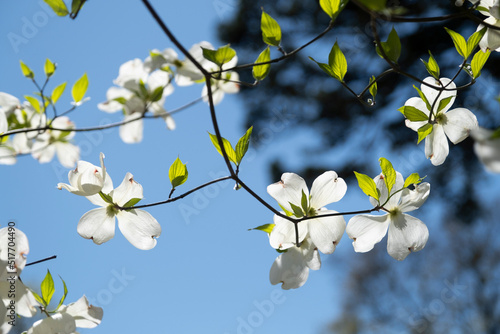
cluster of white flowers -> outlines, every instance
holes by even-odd
[[[172,117],[163,107],[167,96],[173,92],[174,88],[172,84],[173,78],[178,86],[186,86],[205,81],[202,73],[190,59],[180,60],[177,53],[171,47],[161,51],[155,49],[151,51],[149,56],[145,60],[135,59],[124,63],[119,70],[119,75],[113,82],[119,87],[110,87],[107,92],[107,101],[99,104],[98,108],[106,112],[111,112],[123,111],[125,124],[120,127],[120,138],[127,143],[136,143],[142,141],[143,135],[143,125],[142,118],[148,110],[154,115],[161,117],[165,120],[167,128],[171,130],[175,129],[175,123]],[[240,79],[236,72],[229,71],[224,73],[220,80],[212,80],[213,98],[214,105],[220,103],[226,93],[236,93],[240,90],[238,84],[234,82]],[[213,46],[206,41],[191,46],[190,54],[206,71],[214,71],[218,70],[215,64],[204,58],[202,48],[214,50]],[[234,67],[238,61],[236,55],[232,60],[222,66],[222,70]],[[206,84],[202,91],[202,100],[207,101],[207,89]]]
[[[129,242],[136,247],[143,250],[151,249],[156,246],[157,240],[161,233],[161,226],[153,216],[144,210],[136,209],[125,209],[136,205],[143,197],[143,187],[134,180],[132,174],[127,173],[119,187],[113,189],[113,183],[104,165],[104,156],[101,152],[100,158],[101,168],[84,161],[79,161],[75,170],[70,171],[68,175],[69,184],[59,183],[58,188],[65,189],[74,194],[85,197],[92,203],[101,207],[90,211],[84,214],[78,223],[77,230],[80,235],[87,239],[92,239],[94,243],[101,244],[113,238],[115,233],[115,216],[117,219],[120,230]]]
[[[0,326],[0,333],[6,334],[15,326],[18,316],[25,317],[34,317],[39,309],[48,317],[37,321],[33,325],[26,333],[31,334],[51,334],[55,333],[66,334],[76,333],[76,328],[93,328],[100,324],[103,316],[102,308],[89,305],[87,298],[83,296],[76,302],[65,305],[61,305],[55,310],[50,312],[38,303],[32,291],[26,287],[19,277],[26,264],[26,256],[29,251],[28,239],[22,231],[10,226],[0,229],[0,312],[0,318],[2,322]],[[12,247],[15,249],[15,258],[12,264]],[[9,246],[9,240],[14,240],[15,246]]]
[[[11,140],[10,136],[2,138],[0,145],[0,164],[15,164],[17,154],[30,154],[41,163],[46,163],[51,161],[56,153],[61,164],[65,167],[72,168],[78,160],[80,155],[80,148],[70,142],[74,135],[75,124],[66,116],[58,117],[52,120],[48,124],[46,114],[36,111],[31,103],[25,100],[22,104],[18,98],[6,93],[0,91],[0,134],[10,130],[43,128],[50,124],[52,128],[61,130],[44,130],[18,133],[13,135]]]

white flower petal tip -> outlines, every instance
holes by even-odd
[[[79,161],[76,168],[68,173],[69,184],[59,183],[57,186],[58,190],[65,189],[74,194],[81,196],[91,196],[97,194],[103,189],[106,180],[106,170],[104,164],[104,154],[100,153],[100,159],[101,167],[97,167],[85,161]]]

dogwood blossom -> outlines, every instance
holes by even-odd
[[[481,0],[479,4],[478,8],[481,13],[487,17],[484,21],[484,23],[500,28],[500,0]],[[479,43],[479,46],[484,53],[487,50],[492,50],[500,52],[500,31],[495,29],[487,28],[486,32]],[[478,31],[484,28],[484,24],[480,24],[477,29]],[[477,3],[477,1],[472,1],[472,3]]]
[[[68,177],[70,184],[59,183],[57,186],[60,191],[63,188],[74,194],[81,196],[91,196],[100,192],[104,185],[107,176],[106,169],[104,165],[104,154],[100,153],[100,159],[101,167],[97,167],[85,161],[78,161],[76,168],[68,173]]]
[[[470,133],[472,137],[475,141],[474,146],[474,150],[479,159],[488,171],[495,173],[500,173],[500,141],[499,130],[495,131],[490,130],[479,127]]]
[[[80,151],[79,147],[69,142],[75,135],[74,131],[54,130],[49,130],[37,136],[33,144],[31,153],[33,157],[41,163],[46,163],[51,161],[56,153],[61,164],[66,167],[72,168],[79,159]],[[67,116],[62,116],[55,119],[51,124],[53,128],[69,130],[74,129],[74,124]]]
[[[89,305],[87,298],[83,295],[79,300],[68,305],[63,305],[58,309],[56,313],[51,315],[51,316],[38,321],[26,332],[29,334],[46,334],[50,333],[71,334],[76,332],[76,328],[93,328],[100,324],[103,316],[103,312],[102,308]]]
[[[7,117],[14,112],[15,109],[20,108],[20,100],[15,97],[7,93],[0,92],[0,134],[5,132],[8,130],[8,126]]]
[[[421,91],[428,101],[430,107],[434,106],[432,112],[425,101],[419,97],[415,97],[411,98],[405,102],[405,106],[413,107],[424,114],[429,117],[429,121],[411,121],[407,118],[405,122],[406,126],[417,132],[423,127],[430,123],[432,126],[432,131],[425,139],[425,153],[427,158],[430,159],[433,165],[441,165],[445,160],[449,152],[448,138],[452,143],[456,144],[464,140],[468,135],[470,130],[476,128],[478,124],[475,115],[467,109],[463,108],[457,108],[449,110],[456,98],[456,86],[449,78],[442,78],[438,81],[432,77],[428,77],[423,80],[429,84],[437,86],[443,86],[450,90],[443,90],[439,95],[439,91],[424,84],[421,85]]]
[[[237,72],[233,71],[221,72],[221,78],[218,80],[211,79],[211,83],[212,93],[212,97],[214,105],[219,104],[222,100],[225,94],[233,94],[239,92],[239,85],[235,81],[239,81],[239,76]],[[221,66],[222,70],[228,69],[233,67],[237,65],[238,57],[235,55],[229,62],[225,63]],[[208,103],[208,89],[206,83],[202,91],[202,96],[204,101]],[[214,63],[210,63],[209,71],[216,71],[220,69],[213,64]]]
[[[321,218],[313,218],[298,223],[298,240],[301,245],[296,245],[295,224],[275,214],[274,219],[275,225],[269,236],[270,243],[273,248],[287,251],[277,258],[271,270],[270,279],[272,284],[283,282],[283,289],[297,288],[303,285],[307,279],[309,269],[318,270],[321,264],[318,250],[325,254],[333,253],[344,232],[346,224],[343,216],[332,216]],[[293,173],[284,173],[280,182],[272,184],[267,188],[268,193],[277,200],[282,209],[290,215],[300,218],[305,216],[312,217],[336,213],[332,210],[327,210],[324,206],[340,200],[345,194],[347,187],[343,179],[338,177],[334,171],[328,171],[319,176],[313,183],[310,194],[304,179]]]
[[[101,193],[87,197],[92,203],[102,207],[100,208],[91,210],[83,215],[78,223],[77,230],[80,235],[87,239],[92,239],[94,243],[101,244],[113,238],[115,231],[115,216],[117,219],[120,230],[125,237],[131,244],[140,249],[147,250],[153,248],[157,243],[156,238],[160,236],[161,232],[161,227],[154,217],[144,210],[136,209],[125,210],[119,209],[135,205],[143,196],[143,189],[141,185],[134,180],[132,173],[127,173],[120,186],[113,190],[111,178],[107,174]]]
[[[119,71],[119,76],[113,81],[118,87],[113,87],[109,88],[106,95],[108,101],[98,104],[99,109],[109,113],[113,113],[119,111],[123,111],[125,124],[121,125],[119,130],[120,136],[125,143],[136,143],[142,141],[143,133],[143,115],[148,111],[163,118],[166,124],[167,128],[171,130],[175,129],[175,123],[170,115],[163,107],[166,96],[170,95],[173,91],[173,87],[170,83],[171,79],[169,71],[158,70],[151,73],[146,69],[143,63],[140,59],[134,59],[121,65]]]
[[[383,215],[369,215],[365,214],[355,216],[349,220],[346,230],[348,235],[353,241],[354,250],[357,252],[368,252],[388,233],[387,250],[390,255],[397,260],[404,260],[410,252],[414,252],[423,249],[428,239],[429,234],[426,225],[418,219],[405,213],[418,209],[425,202],[429,195],[430,191],[430,183],[423,183],[416,185],[414,191],[407,188],[402,189],[404,184],[402,175],[397,171],[395,183],[389,195],[383,174],[380,174],[373,179],[380,194],[379,202],[384,205],[382,210],[388,212]],[[375,208],[379,203],[370,196],[370,201]]]

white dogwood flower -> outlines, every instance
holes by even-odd
[[[476,128],[478,123],[475,115],[467,109],[463,108],[457,108],[449,110],[456,98],[456,85],[447,78],[442,78],[438,81],[432,77],[426,77],[423,82],[436,86],[443,86],[451,90],[443,90],[441,94],[435,89],[423,84],[421,86],[421,91],[427,99],[430,106],[434,106],[431,115],[431,110],[421,97],[417,97],[411,98],[405,102],[405,107],[413,107],[420,111],[428,117],[432,126],[432,131],[425,139],[425,153],[427,158],[430,159],[433,165],[441,165],[445,160],[448,155],[449,151],[448,139],[455,144],[464,140],[469,134],[470,130]],[[421,128],[430,122],[428,121],[411,121],[406,118],[405,125],[417,132]]]
[[[488,171],[495,173],[500,173],[500,130],[494,131],[479,127],[470,133],[472,137],[475,141],[474,150],[479,159]]]
[[[111,178],[107,174],[104,185],[100,194],[86,197],[93,203],[102,207],[100,208],[91,210],[83,215],[78,223],[77,230],[80,235],[87,239],[92,239],[94,243],[101,244],[113,238],[115,231],[115,216],[117,219],[120,230],[125,237],[131,244],[140,249],[147,250],[155,247],[157,242],[156,238],[160,236],[161,232],[161,227],[154,217],[147,212],[139,209],[122,210],[122,208],[133,206],[143,198],[143,189],[141,185],[134,180],[132,173],[127,173],[123,181],[120,186],[113,190]]]
[[[76,168],[68,173],[69,184],[59,183],[57,186],[60,191],[63,188],[76,195],[83,196],[91,196],[100,192],[103,187],[107,176],[106,169],[104,165],[104,154],[100,153],[100,161],[101,167],[97,167],[86,161],[78,161]]]
[[[430,183],[423,183],[416,185],[414,191],[407,188],[400,191],[403,187],[404,183],[402,175],[396,171],[396,180],[389,195],[383,174],[379,175],[373,179],[380,193],[379,201],[383,206],[382,210],[388,212],[384,215],[368,215],[364,214],[355,216],[349,220],[346,230],[347,234],[353,241],[354,250],[357,252],[368,252],[388,233],[387,249],[390,256],[398,260],[402,260],[406,258],[409,253],[423,249],[428,239],[429,234],[426,225],[418,219],[405,213],[418,209],[426,200],[430,192]],[[375,208],[379,203],[370,196],[370,201]]]

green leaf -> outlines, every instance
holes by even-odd
[[[279,25],[276,20],[275,20],[269,15],[262,10],[261,23],[261,28],[263,40],[266,44],[273,46],[279,46],[281,41],[281,29]]]
[[[375,76],[372,76],[369,82],[371,86],[369,87],[369,91],[373,98],[373,100],[375,100],[377,93],[377,84]]]
[[[468,57],[468,50],[467,44],[465,41],[464,37],[460,35],[460,34],[452,30],[445,27],[445,29],[452,39],[456,49],[459,54],[465,59]]]
[[[303,212],[307,213],[309,210],[308,203],[308,199],[304,191],[305,190],[302,190],[301,205]]]
[[[236,154],[229,141],[224,138],[222,138],[224,148],[229,159],[231,161],[236,164],[238,164],[236,156]],[[221,155],[223,155],[217,139],[217,136],[209,133],[211,141],[217,150]]]
[[[421,60],[424,64],[429,74],[435,78],[437,80],[439,79],[440,75],[440,70],[439,66],[436,61],[431,52],[429,50],[429,61],[427,62],[422,59]]]
[[[43,300],[41,296],[34,291],[30,289],[30,290],[35,298],[39,304],[43,305],[44,307],[48,305],[45,305],[45,301]]]
[[[396,172],[393,167],[390,161],[385,158],[381,157],[379,161],[383,175],[384,175],[384,180],[388,190],[389,194],[396,181]]]
[[[412,106],[404,106],[398,109],[398,110],[409,120],[413,122],[426,121],[430,118],[422,111]]]
[[[47,77],[48,78],[54,74],[56,67],[54,63],[53,63],[47,58],[45,63],[44,66],[44,71]]]
[[[160,86],[156,88],[155,89],[152,93],[149,98],[151,102],[155,102],[159,101],[162,97],[163,96],[164,88],[163,86]]]
[[[64,288],[64,293],[60,300],[56,309],[56,310],[59,309],[59,308],[63,303],[66,298],[66,297],[68,293],[67,285],[66,284],[64,280],[59,276],[63,284]]]
[[[397,63],[401,53],[401,43],[398,35],[396,31],[393,27],[390,33],[386,42],[381,42],[381,45],[383,49],[385,54],[388,58],[390,60],[395,63]],[[379,55],[379,56],[383,58],[381,51],[378,46],[377,46],[376,50]]]
[[[431,111],[432,109],[432,107],[427,98],[419,88],[414,85],[413,86],[413,87],[418,93],[420,97],[424,102],[426,105],[428,110]]]
[[[20,64],[22,72],[25,77],[33,79],[35,76],[33,72],[25,63],[20,60]]]
[[[328,16],[333,19],[337,14],[339,12],[340,6],[340,0],[320,0],[319,2],[322,9]]]
[[[83,3],[87,0],[73,0],[72,3],[71,9],[71,13],[72,15],[76,15],[83,6],[82,3]]]
[[[358,185],[365,194],[372,197],[378,201],[379,199],[379,193],[377,189],[376,185],[373,179],[368,176],[364,174],[358,173],[355,170],[354,172],[358,182]]]
[[[370,10],[377,11],[381,11],[385,9],[387,0],[360,0],[358,1]]]
[[[41,284],[41,296],[44,301],[45,301],[44,306],[48,306],[49,305],[53,295],[55,291],[54,282],[49,270],[47,270],[47,273],[44,279]]]
[[[344,55],[340,49],[337,42],[336,41],[330,52],[329,57],[329,65],[333,73],[335,78],[342,82],[347,71],[347,64],[346,59]]]
[[[58,16],[65,16],[69,14],[68,10],[65,3],[61,0],[44,0],[52,9]]]
[[[492,134],[489,139],[496,139],[500,138],[500,127],[496,129]]]
[[[444,99],[440,100],[438,108],[438,112],[439,112],[445,108],[450,102],[454,96],[450,96]]]
[[[404,184],[403,188],[407,188],[409,186],[413,184],[417,184],[421,182],[421,179],[418,173],[412,173],[411,175],[407,177],[404,183]]]
[[[290,202],[289,203],[293,211],[294,215],[298,218],[302,218],[304,215],[304,213],[301,208]]]
[[[433,131],[433,125],[429,123],[426,124],[418,129],[418,140],[417,144],[418,144]]]
[[[278,203],[278,204],[283,211],[284,211],[287,216],[293,216],[293,213],[289,211],[282,206]]]
[[[271,64],[264,64],[266,65],[262,65],[254,66],[252,72],[253,76],[255,80],[260,81],[264,79],[269,73],[270,72]],[[271,60],[270,55],[270,48],[268,47],[262,51],[255,62],[256,63],[258,63],[267,62]]]
[[[74,100],[74,102],[80,102],[83,98],[87,90],[88,86],[88,80],[87,75],[85,72],[84,74],[81,78],[76,81],[72,88],[72,96]]]
[[[222,66],[223,64],[227,63],[236,56],[236,52],[234,49],[230,48],[229,44],[216,50],[208,49],[202,47],[203,53],[204,58],[218,65],[218,66]]]
[[[39,100],[34,97],[26,95],[25,94],[25,99],[30,103],[35,110],[35,111],[39,113],[41,112],[41,108]]]
[[[112,197],[108,194],[104,194],[101,190],[99,193],[99,194],[104,201],[109,204],[114,204],[113,201]]]
[[[263,231],[269,234],[271,233],[275,225],[276,224],[266,224],[250,229],[249,228],[249,232],[251,230],[258,230]]]
[[[252,125],[240,139],[239,139],[235,148],[235,152],[237,164],[238,165],[241,163],[242,159],[248,150],[250,138],[251,135],[253,130],[253,126]]]
[[[170,167],[169,172],[169,178],[173,188],[177,188],[176,187],[181,185],[187,180],[188,176],[188,171],[185,163],[184,165],[181,160],[177,157]]]
[[[51,95],[51,100],[53,104],[57,104],[56,103],[59,99],[63,93],[66,87],[67,82],[63,82],[63,83],[54,88]]]
[[[340,81],[341,81],[339,77],[335,74],[329,64],[317,62],[314,58],[310,57],[309,58],[309,59],[315,62],[320,68],[322,70],[327,74],[332,77]]]
[[[471,62],[471,68],[473,75],[474,78],[478,78],[481,74],[481,71],[484,65],[488,59],[490,55],[491,51],[487,49],[486,53],[481,50],[479,50],[473,57],[472,61]]]
[[[141,199],[139,198],[133,198],[131,199],[123,205],[123,208],[127,208],[132,207],[137,204],[137,203],[141,201]]]
[[[480,41],[483,37],[487,30],[487,27],[483,27],[481,30],[477,31],[473,34],[471,35],[467,41],[467,57],[469,57],[471,53],[472,53],[479,43]]]

